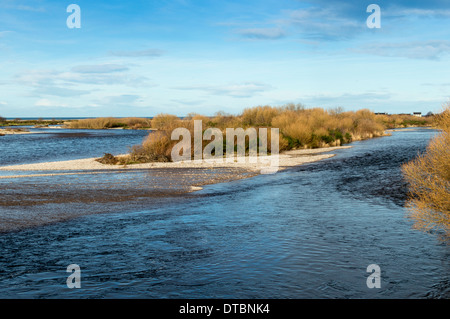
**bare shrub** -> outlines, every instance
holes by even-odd
[[[131,161],[142,162],[162,161],[164,162],[171,161],[171,152],[172,148],[178,141],[171,141],[171,131],[167,130],[160,130],[149,134],[141,146],[135,146],[132,151],[131,156]]]
[[[75,129],[98,129],[121,128],[119,127],[136,129],[139,128],[147,128],[151,127],[151,119],[133,117],[125,118],[101,117],[102,118],[84,119],[67,122],[65,124],[68,128]]]
[[[248,108],[244,110],[241,116],[242,122],[244,126],[258,126],[256,127],[265,126],[271,126],[272,122],[272,119],[280,113],[280,109],[275,107],[267,106],[257,106],[259,107]]]
[[[95,160],[100,163],[105,164],[114,165],[118,163],[119,161],[116,157],[111,154],[107,153],[101,158]]]
[[[410,195],[407,205],[410,211],[410,217],[416,222],[415,227],[421,229],[441,229],[450,235],[450,107],[448,107],[438,118],[437,122],[442,131],[438,136],[434,137],[423,154],[418,155],[414,160],[402,166],[403,173],[409,185]]]
[[[178,117],[174,115],[160,113],[152,119],[152,127],[159,130],[170,130],[170,129],[178,127],[180,125],[181,119]]]

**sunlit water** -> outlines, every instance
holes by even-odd
[[[286,170],[273,175],[264,175],[229,183],[207,186],[204,190],[182,197],[157,199],[144,211],[92,215],[65,222],[0,235],[0,297],[5,298],[441,298],[450,297],[449,246],[435,235],[413,230],[411,220],[405,217],[407,212],[403,206],[407,194],[399,166],[423,150],[435,132],[431,130],[392,132],[393,136],[352,143],[353,148],[336,152],[337,156],[327,160]],[[68,289],[66,266],[77,263],[81,268],[81,289]],[[366,267],[375,263],[381,267],[381,288],[368,289]]]
[[[130,147],[141,143],[144,138],[150,133],[145,130],[89,130],[85,129],[73,130],[63,129],[41,128],[37,129],[31,128],[26,128],[32,132],[37,132],[40,134],[12,135],[7,135],[0,137],[0,166],[19,164],[24,164],[51,161],[57,161],[90,157],[100,157],[107,153],[111,153],[115,155],[127,153]]]

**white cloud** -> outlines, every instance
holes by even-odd
[[[35,89],[31,95],[31,96],[36,95],[47,95],[63,97],[68,97],[79,96],[89,94],[92,92],[88,90],[83,90],[68,88],[52,86],[42,86],[40,87]]]
[[[131,94],[121,94],[123,95],[114,96],[110,96],[105,99],[107,104],[115,104],[113,105],[122,104],[129,104],[134,103],[138,101],[142,101],[142,99],[139,95]]]
[[[419,17],[424,18],[422,17],[429,18],[446,18],[450,17],[450,10],[446,9],[436,9],[414,8],[405,8],[394,6],[388,9],[383,11],[383,15],[386,17]]]
[[[123,85],[135,87],[144,86],[148,87],[153,85],[148,83],[148,78],[128,72],[120,71],[129,69],[121,66],[110,65],[102,66],[79,66],[74,68],[70,71],[42,70],[29,70],[15,75],[14,80],[17,84],[22,85],[30,86],[44,90],[47,94],[50,92],[49,88],[56,88],[55,93],[63,94],[78,93],[87,93],[72,91],[78,89],[73,87],[75,85]]]
[[[318,94],[306,95],[303,98],[304,101],[308,102],[312,101],[316,103],[324,103],[333,102],[338,103],[359,102],[363,102],[379,100],[387,100],[392,98],[392,94],[385,92],[366,92],[362,93],[344,93],[340,94],[330,93],[322,93]]]
[[[102,106],[102,107],[106,106],[108,109],[113,108],[121,108],[128,107],[126,108],[135,107],[140,107],[144,106],[144,99],[141,95],[133,94],[123,94],[119,95],[107,95],[91,101],[91,104],[88,106],[97,107]]]
[[[29,70],[24,72],[19,73],[14,76],[14,81],[20,85],[35,86],[46,85],[50,85],[54,83],[56,78],[59,73],[55,71],[51,70]]]
[[[313,7],[295,10],[286,10],[284,14],[288,15],[283,19],[278,21],[294,28],[301,37],[305,38],[327,40],[332,40],[330,41],[351,38],[366,28],[364,23],[350,16],[343,14],[339,7],[330,5],[326,7]]]
[[[175,99],[170,100],[175,103],[190,106],[196,106],[201,105],[206,101],[204,100],[189,100]]]
[[[251,28],[249,29],[242,29],[237,31],[237,33],[247,38],[253,39],[264,40],[271,39],[271,40],[275,39],[279,39],[285,37],[286,35],[285,31],[280,28]]]
[[[76,66],[72,68],[72,71],[78,73],[96,73],[96,74],[120,72],[129,70],[129,68],[125,66],[121,65],[113,64],[103,64],[99,65],[84,65]]]
[[[165,52],[161,50],[157,49],[146,49],[148,50],[132,51],[115,51],[111,52],[112,55],[122,57],[158,57],[164,54]]]
[[[210,85],[204,86],[197,86],[177,87],[174,89],[183,90],[198,90],[206,92],[207,94],[228,96],[238,98],[246,98],[254,96],[266,91],[270,90],[272,87],[266,84],[253,82],[248,82],[240,84],[232,84],[220,86],[214,86]]]
[[[41,7],[30,6],[22,5],[18,5],[14,7],[15,9],[23,11],[40,12],[44,12],[46,11],[45,8]]]
[[[35,106],[42,107],[65,107],[68,105],[63,103],[59,103],[46,99],[41,99],[37,101],[36,100]]]
[[[46,12],[45,8],[41,6],[31,5],[33,6],[21,4],[17,4],[15,0],[2,0],[2,4],[1,2],[0,7],[1,9],[14,10],[24,11],[35,12]],[[37,2],[39,1],[34,1]]]
[[[13,33],[13,31],[0,31],[0,38],[1,38],[8,35],[9,34]]]
[[[420,59],[439,60],[442,56],[450,53],[450,41],[446,40],[430,40],[426,41],[416,41],[402,42],[380,43],[367,44],[360,48],[353,51],[360,53],[366,53],[380,56],[393,57],[403,57],[413,59]]]

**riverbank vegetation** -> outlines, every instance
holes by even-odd
[[[190,114],[182,119],[170,114],[160,114],[152,119],[152,126],[156,131],[150,133],[141,145],[134,146],[127,158],[122,158],[122,162],[137,163],[156,161],[171,161],[171,150],[178,141],[171,141],[171,133],[173,129],[180,127],[187,128],[193,137],[194,120],[202,120],[203,131],[209,128],[219,128],[224,134],[226,128],[269,128],[279,128],[279,151],[296,149],[330,147],[328,146],[339,146],[354,141],[377,137],[384,135],[386,126],[379,120],[375,114],[367,109],[345,112],[340,109],[327,110],[320,108],[307,109],[300,105],[289,104],[281,107],[261,106],[245,109],[240,115],[232,115],[221,112],[216,113],[212,118],[198,114]],[[204,141],[203,148],[210,142]],[[270,152],[270,143],[268,143],[268,151]],[[248,141],[246,147],[248,151]]]
[[[384,114],[376,115],[376,120],[382,124],[388,129],[400,128],[415,127],[428,127],[435,126],[435,116],[431,114],[426,116],[420,117],[408,114],[394,114],[390,115]]]
[[[146,118],[129,117],[125,118],[101,117],[102,118],[83,119],[65,122],[65,127],[72,129],[109,129],[113,128],[136,129],[140,129],[151,128],[151,120]]]
[[[409,185],[410,197],[407,203],[410,213],[410,217],[416,222],[415,227],[423,230],[438,229],[443,230],[450,236],[450,104],[441,115],[436,117],[436,122],[441,131],[441,133],[432,139],[425,152],[419,155],[412,161],[402,166],[404,175]]]
[[[17,119],[9,119],[9,120],[5,118],[0,116],[0,127],[22,126],[38,126],[36,127],[43,126],[41,127],[52,125],[62,125],[64,122],[64,120],[56,120],[54,119],[50,120],[38,119],[34,120],[15,118]]]

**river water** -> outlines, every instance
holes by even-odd
[[[148,135],[148,130],[99,130],[77,129],[35,128],[25,127],[31,132],[39,133],[40,134],[12,135],[7,135],[0,138],[0,166],[35,163],[51,161],[58,161],[87,158],[90,157],[100,157],[107,153],[111,153],[115,155],[127,153],[133,145],[141,144],[142,140]]]
[[[450,297],[450,250],[447,242],[438,239],[437,234],[414,230],[405,208],[406,186],[401,176],[400,165],[424,150],[435,131],[426,129],[392,131],[392,136],[352,143],[353,148],[336,151],[333,158],[268,175],[208,186],[197,192],[172,198],[161,198],[139,211],[91,215],[55,224],[0,234],[0,298],[446,298]],[[76,263],[81,269],[81,289],[68,289],[66,267]],[[368,288],[366,282],[368,275],[367,266],[376,263],[381,269],[381,288]]]

